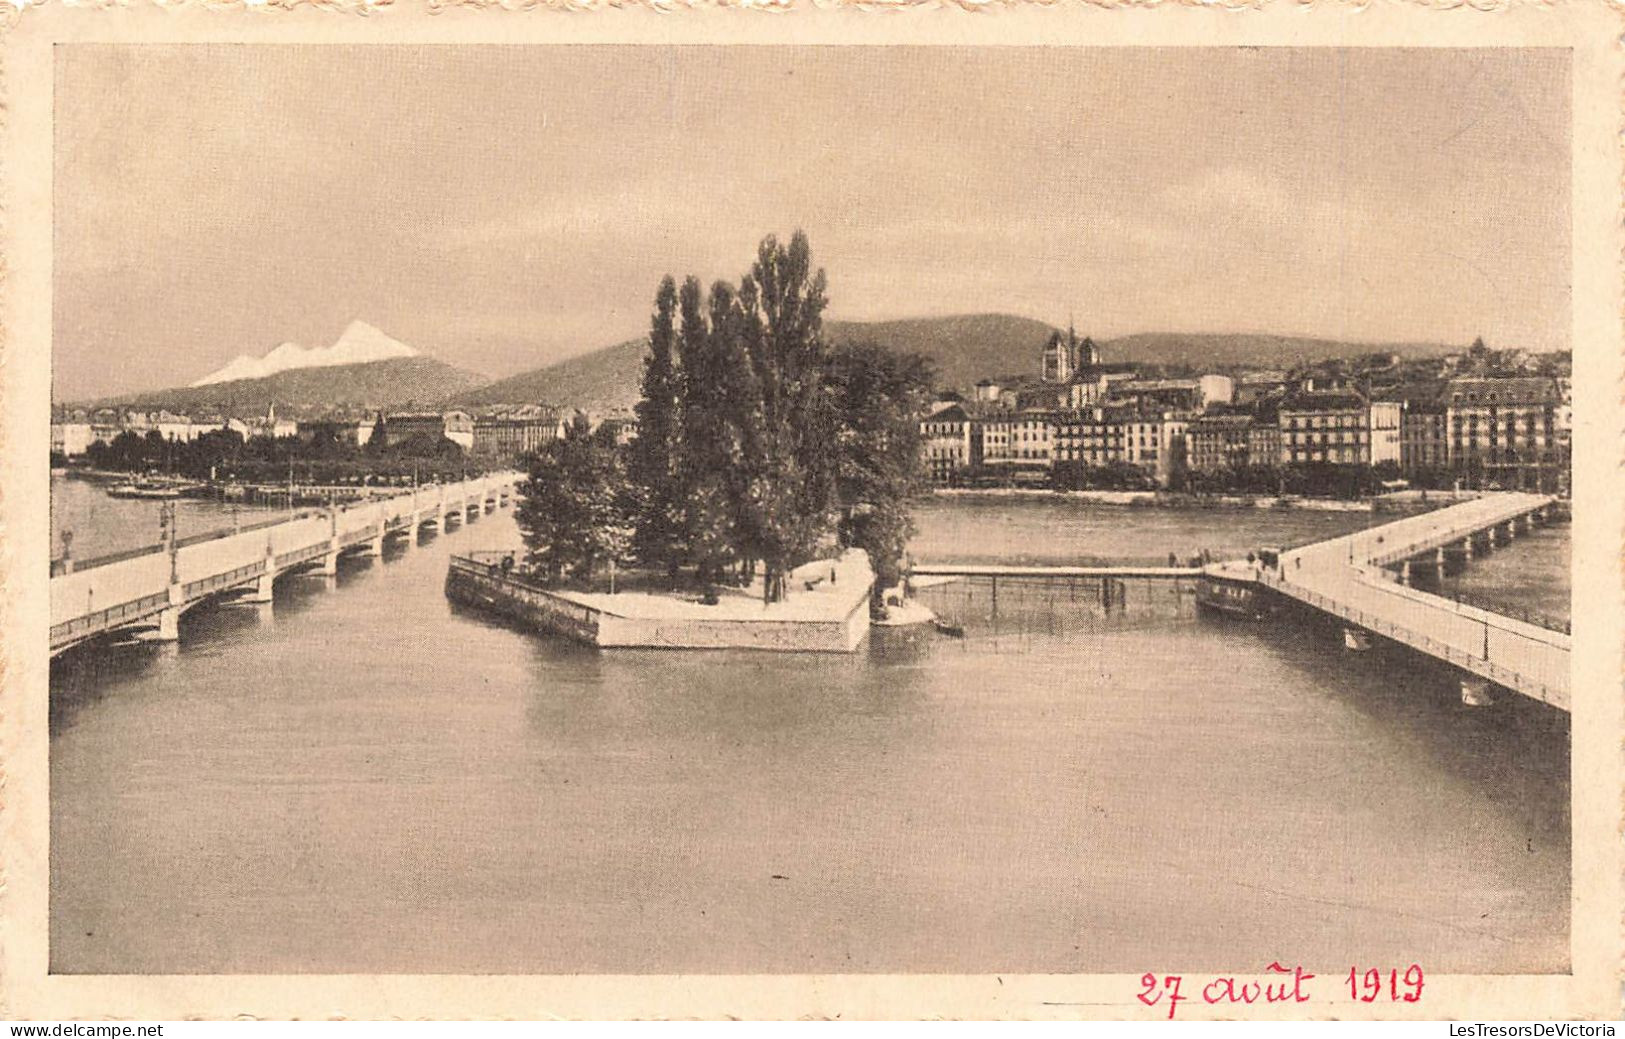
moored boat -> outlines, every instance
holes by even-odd
[[[172,499],[181,497],[183,493],[181,486],[153,481],[135,481],[114,486],[107,491],[110,496],[118,498],[154,499]]]
[[[1262,586],[1250,581],[1232,580],[1205,575],[1196,581],[1196,602],[1198,606],[1231,616],[1249,619],[1257,619],[1269,614],[1269,602]]]

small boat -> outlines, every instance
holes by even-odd
[[[1270,613],[1270,605],[1262,587],[1252,582],[1222,580],[1209,575],[1198,579],[1196,586],[1196,603],[1200,607],[1230,616],[1248,619],[1259,619]]]
[[[178,486],[150,481],[138,481],[116,485],[107,492],[111,496],[117,498],[156,499],[174,499],[182,496],[182,489]]]
[[[963,625],[938,618],[934,618],[931,622],[934,628],[940,633],[947,636],[957,638],[964,638],[964,630]]]

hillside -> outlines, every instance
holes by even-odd
[[[1130,361],[1146,364],[1186,365],[1201,369],[1216,369],[1236,367],[1289,368],[1296,364],[1376,352],[1393,352],[1408,358],[1425,358],[1462,350],[1465,346],[1433,343],[1359,343],[1317,338],[1254,334],[1140,333],[1099,342],[1106,362]]]
[[[968,316],[875,322],[828,321],[825,332],[834,344],[870,340],[892,350],[921,352],[939,364],[939,384],[973,383],[990,373],[1034,369],[1040,350],[1054,329],[1034,320],[1004,315],[972,315]],[[571,405],[597,411],[629,408],[637,401],[646,344],[641,338],[583,354],[552,365],[522,373],[455,396],[452,403],[473,406],[489,404],[534,402]]]
[[[939,386],[967,388],[982,378],[1037,375],[1042,347],[1055,329],[1041,322],[1011,315],[988,314],[875,322],[828,321],[825,328],[832,343],[870,340],[890,349],[923,353],[936,363]],[[1289,368],[1298,363],[1382,351],[1413,357],[1435,356],[1461,348],[1443,344],[1369,344],[1303,337],[1250,334],[1143,333],[1098,342],[1105,362],[1189,366],[1202,371],[1240,367]],[[594,351],[455,395],[451,402],[464,405],[534,402],[571,405],[598,411],[629,408],[637,401],[645,343],[639,339]]]
[[[937,369],[938,384],[946,387],[969,386],[984,378],[1038,371],[1042,348],[1056,330],[1043,322],[1000,313],[874,322],[830,322],[825,326],[830,339],[837,343],[867,340],[892,350],[919,353],[931,358]]]
[[[535,403],[566,405],[597,411],[629,409],[639,398],[646,339],[638,339],[591,351],[548,366],[532,370],[455,394],[448,403],[466,406]]]
[[[484,382],[481,377],[426,356],[413,356],[346,365],[291,369],[261,378],[216,382],[198,386],[148,391],[96,401],[93,406],[132,406],[196,414],[213,412],[228,416],[262,415],[273,402],[280,413],[291,416],[315,413],[344,406],[393,407],[431,404]]]

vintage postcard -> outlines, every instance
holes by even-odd
[[[1618,11],[1600,3],[1442,11],[1413,4],[1107,7],[486,10],[448,6],[72,6],[11,3],[3,33],[3,758],[0,1013],[9,1018],[1350,1018],[1603,1020],[1621,1015],[1621,49]]]

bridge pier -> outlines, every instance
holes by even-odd
[[[1469,561],[1473,558],[1474,550],[1473,537],[1470,535],[1462,540],[1461,544],[1462,552],[1464,559]]]
[[[1494,700],[1490,692],[1490,684],[1488,680],[1476,677],[1465,677],[1460,680],[1460,694],[1463,705],[1471,707],[1486,707],[1493,704]]]
[[[251,591],[246,595],[241,597],[238,601],[253,603],[270,603],[273,599],[273,587],[277,571],[275,550],[268,538],[264,562],[264,573],[250,584]]]
[[[251,590],[248,594],[241,597],[239,601],[243,602],[261,604],[273,602],[274,583],[275,577],[274,568],[268,568],[266,573],[253,581],[250,586]]]
[[[1345,626],[1343,630],[1344,647],[1352,651],[1364,651],[1370,649],[1371,645],[1370,633],[1358,628]]]
[[[328,551],[321,557],[317,568],[314,572],[323,576],[337,576],[338,550],[330,543]]]
[[[1399,571],[1399,580],[1402,585],[1409,586],[1412,584],[1412,564],[1410,560],[1406,559],[1401,564]]]
[[[184,587],[177,582],[172,582],[167,589],[169,605],[159,613],[157,633],[152,637],[157,641],[166,642],[176,642],[180,639],[178,626],[182,607],[184,601]]]

